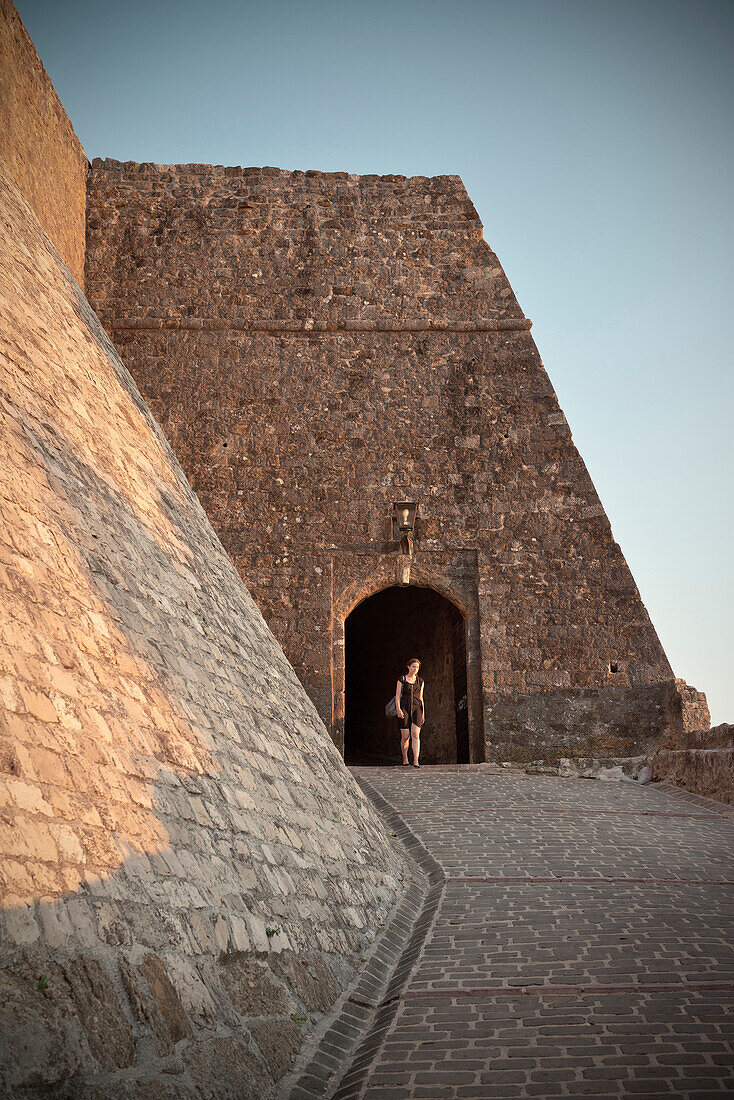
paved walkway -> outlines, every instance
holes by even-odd
[[[673,788],[472,771],[426,769],[355,768],[353,773],[421,865],[426,877],[411,939],[407,931],[397,947],[391,984],[379,991],[379,975],[375,978],[376,1012],[362,1019],[369,1031],[357,1046],[345,1051],[346,1069],[324,1094],[342,1099],[391,1100],[449,1097],[688,1097],[734,1096],[734,814],[716,804]]]

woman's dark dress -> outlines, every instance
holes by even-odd
[[[424,682],[419,675],[412,685],[403,675],[400,679],[401,685],[400,707],[406,717],[397,719],[400,730],[407,729],[414,724],[420,728],[424,722],[424,711],[421,699],[421,689]]]

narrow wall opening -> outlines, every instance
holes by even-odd
[[[426,722],[422,732],[421,761],[427,764],[466,762],[470,760],[467,697],[466,626],[461,612],[451,601],[429,588],[392,586],[368,597],[351,612],[345,624],[345,759],[348,764],[398,764],[400,760],[398,720],[385,717],[384,707],[411,656],[422,661],[421,674],[425,681]]]

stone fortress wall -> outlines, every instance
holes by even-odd
[[[74,277],[82,287],[84,277],[86,179],[88,160],[30,38],[11,0],[0,1],[0,158]]]
[[[202,509],[166,439],[81,292],[86,159],[12,4],[0,0],[2,123],[0,127],[0,501],[0,1093],[105,1100],[269,1096],[288,1069],[307,1032],[347,986],[403,889],[404,862],[346,771],[313,703],[339,739],[345,621],[362,597],[410,577],[401,593],[444,592],[452,602],[434,616],[446,631],[465,623],[474,758],[484,754],[484,734],[511,728],[504,745],[535,751],[557,712],[553,745],[610,734],[612,710],[624,740],[624,709],[643,721],[630,740],[667,725],[670,745],[681,746],[680,729],[703,721],[701,699],[676,686],[566,427],[517,305],[457,177],[423,180],[194,167],[170,169],[98,164],[91,179],[90,268],[104,322],[130,361],[206,506]],[[397,553],[387,513],[393,500],[414,491],[420,500],[417,552],[411,560]],[[306,694],[208,521],[212,520],[309,690]],[[686,779],[706,787],[704,739],[693,736]],[[390,430],[406,407],[420,419],[420,437]],[[604,667],[609,644],[626,645],[617,674]],[[721,732],[720,768],[731,767],[730,730]],[[452,656],[443,652],[442,691],[450,694]],[[120,186],[127,197],[114,216],[110,192]],[[523,615],[550,655],[533,648]],[[422,602],[420,623],[429,624],[433,605]]]
[[[95,160],[89,175],[86,277],[90,300],[160,423],[220,537],[340,748],[344,745],[345,621],[359,601],[401,580],[435,589],[460,609],[465,624],[471,759],[557,759],[559,755],[632,754],[681,723],[681,707],[673,674],[537,353],[525,319],[459,177],[368,176],[197,165],[143,165]],[[414,559],[401,557],[391,529],[391,504],[402,499],[419,501]],[[362,704],[376,729],[396,676],[393,671]],[[382,645],[400,671],[389,617],[377,644],[360,655],[371,664]],[[447,715],[433,711],[425,727],[427,752],[434,748]],[[423,636],[418,655],[432,647]]]
[[[236,1068],[243,1095],[266,1096],[301,1041],[300,1023],[329,1006],[358,966],[400,890],[401,864],[220,544],[166,442],[90,308],[9,178],[3,175],[0,256],[2,454],[0,481],[4,523],[0,540],[1,864],[3,956],[0,1048],[28,1052],[2,1079],[0,1091],[76,1079],[79,1096],[137,1096],[146,1077],[171,1074],[173,1096],[213,1095],[212,1080],[223,1057]]]

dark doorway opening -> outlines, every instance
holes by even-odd
[[[413,586],[394,586],[383,590],[360,603],[346,619],[345,629],[345,761],[350,764],[398,764],[400,760],[398,720],[385,717],[384,708],[411,656],[422,661],[420,674],[425,680],[426,721],[421,735],[421,762],[428,764],[470,762],[467,696],[466,626],[462,614],[452,602],[432,589]]]

